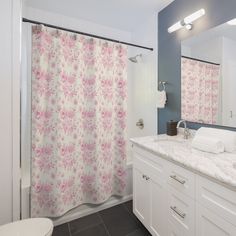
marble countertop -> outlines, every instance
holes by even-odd
[[[213,154],[205,152],[200,151],[192,148],[191,145],[192,139],[184,140],[182,135],[174,136],[160,135],[155,136],[141,137],[135,138],[131,138],[130,141],[134,144],[139,146],[146,150],[156,154],[163,158],[181,165],[192,171],[197,172],[204,175],[214,179],[219,182],[231,188],[236,191],[236,152],[232,153],[228,153],[226,152],[218,154]]]

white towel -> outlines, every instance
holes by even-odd
[[[157,91],[157,108],[164,108],[167,100],[166,91],[164,90],[162,91]]]
[[[191,144],[193,148],[206,152],[212,153],[216,154],[224,152],[224,145],[222,141],[216,138],[203,136],[199,135],[196,135],[193,139],[192,144]]]
[[[221,140],[224,146],[226,152],[233,152],[236,148],[236,132],[220,129],[210,128],[202,127],[196,131],[196,136],[201,135],[199,136],[210,137],[215,138]]]

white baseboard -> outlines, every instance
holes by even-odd
[[[131,195],[123,196],[125,197],[119,198],[113,197],[104,203],[95,207],[83,205],[84,209],[78,209],[78,208],[55,220],[53,220],[54,226],[60,225],[85,216],[95,213],[100,211],[128,201],[133,199],[132,193]]]

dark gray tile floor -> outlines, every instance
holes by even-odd
[[[70,222],[56,227],[54,229],[53,236],[152,236],[144,227],[135,216],[132,211],[132,201],[128,202],[124,203],[102,211]]]

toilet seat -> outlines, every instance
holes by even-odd
[[[51,220],[46,218],[30,218],[32,219],[27,219],[11,223],[1,226],[0,227],[0,236],[47,236],[51,236],[53,231],[53,224]]]

